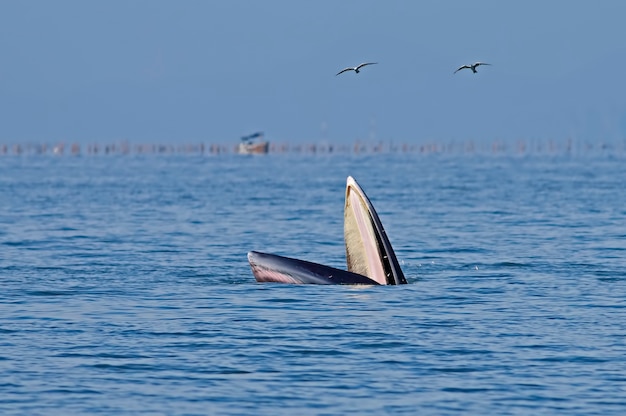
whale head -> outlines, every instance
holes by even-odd
[[[248,260],[256,280],[260,282],[294,283],[301,284],[355,284],[378,285],[395,285],[407,283],[380,219],[368,197],[353,177],[347,177],[344,211],[344,236],[347,266],[347,271],[302,260],[254,251],[248,252]]]

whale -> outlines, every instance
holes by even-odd
[[[340,269],[304,260],[257,251],[249,251],[247,256],[255,281],[263,283],[319,284],[360,285],[399,285],[407,282],[381,221],[369,198],[353,177],[349,176],[346,182],[344,213],[344,236],[347,270]]]

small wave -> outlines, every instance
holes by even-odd
[[[71,296],[76,294],[77,292],[76,291],[56,290],[36,290],[32,291],[27,291],[26,294],[32,296],[41,296],[45,297],[58,296]]]

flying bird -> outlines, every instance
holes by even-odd
[[[361,68],[368,65],[377,64],[377,62],[371,62],[367,63],[362,63],[355,67],[348,67],[342,70],[335,75],[337,75],[341,74],[347,71],[355,71],[355,73],[359,73]]]
[[[455,73],[463,69],[471,69],[473,73],[477,73],[477,72],[476,68],[481,65],[492,65],[487,63],[481,62],[477,62],[473,64],[460,66],[460,67],[453,72]]]

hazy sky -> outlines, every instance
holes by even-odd
[[[626,135],[626,2],[622,0],[504,1],[326,0],[120,1],[33,1],[1,0],[0,5],[0,143],[23,141],[130,141],[227,143],[260,129],[274,141],[338,142],[360,140],[392,140],[400,142],[431,140],[555,139],[572,138],[622,140]],[[452,75],[457,66],[479,60],[491,63],[474,74],[466,70]],[[352,72],[334,76],[341,69],[364,61],[380,62],[356,74]]]

